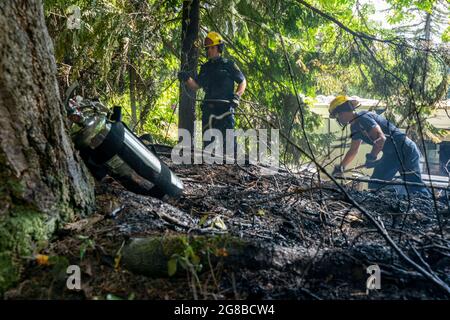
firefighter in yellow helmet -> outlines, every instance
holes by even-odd
[[[329,113],[331,118],[335,118],[341,126],[350,125],[351,139],[351,145],[341,163],[334,168],[333,175],[337,175],[342,174],[344,170],[355,157],[362,142],[372,145],[372,151],[366,154],[366,158],[365,167],[374,169],[371,179],[375,179],[387,181],[391,181],[398,171],[401,177],[406,181],[424,184],[421,177],[420,159],[421,155],[417,145],[411,140],[393,124],[382,116],[374,112],[364,111],[357,112],[356,109],[358,102],[345,96],[338,96],[329,104]],[[428,189],[423,186],[407,186],[408,192],[419,192],[429,195]],[[379,189],[387,186],[381,183],[369,182],[369,189]],[[402,194],[405,191],[404,187],[398,188]],[[382,151],[382,155],[380,159],[377,158]]]
[[[222,57],[224,46],[224,39],[216,32],[209,32],[204,40],[204,47],[208,61],[201,66],[198,76],[192,75],[188,72],[184,71],[179,72],[178,76],[180,81],[184,83],[193,90],[197,90],[201,88],[205,91],[205,98],[201,106],[202,112],[202,120],[203,130],[210,129],[219,129],[225,139],[227,129],[234,129],[235,122],[234,117],[234,110],[239,104],[240,99],[246,88],[246,78],[236,64],[231,60]],[[209,128],[210,116],[213,116],[212,128]]]

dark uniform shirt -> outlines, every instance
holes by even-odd
[[[385,118],[373,112],[363,111],[357,112],[357,116],[351,123],[351,136],[352,140],[361,140],[373,146],[373,142],[369,136],[370,130],[378,125],[379,125],[386,137],[386,141],[383,148],[383,153],[391,153],[395,152],[394,142],[396,144],[398,149],[405,141],[406,135],[398,129],[395,125],[390,122]]]
[[[241,83],[245,78],[242,72],[234,62],[228,59],[219,56],[218,58],[209,60],[201,66],[200,71],[195,80],[205,91],[205,99],[220,99],[227,100],[232,99],[234,92],[234,83]]]

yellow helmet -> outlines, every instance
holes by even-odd
[[[334,98],[330,103],[329,108],[329,113],[331,118],[335,117],[337,112],[342,111],[349,111],[354,110],[355,104],[357,104],[357,102],[353,103],[352,102],[348,97],[343,95],[339,95]],[[347,102],[351,102],[348,105]],[[338,108],[338,107],[342,106],[342,108]]]
[[[204,46],[205,48],[209,47],[223,44],[223,38],[216,32],[209,32],[206,37],[204,41]]]

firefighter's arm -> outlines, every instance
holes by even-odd
[[[238,84],[238,86],[236,92],[237,95],[242,96],[245,91],[247,84],[245,77],[244,80]]]
[[[345,168],[350,164],[357,154],[362,141],[362,140],[357,139],[359,140],[353,140],[352,139],[350,148],[347,152],[342,161],[341,165],[344,169]]]
[[[200,89],[200,87],[198,83],[193,79],[190,76],[189,79],[185,82],[188,87],[192,90],[196,91],[196,90]]]
[[[247,84],[246,78],[235,62],[231,62],[227,64],[228,68],[229,71],[234,81],[238,84],[237,89],[235,93],[235,97],[236,95],[240,97],[241,97],[245,91]]]
[[[181,83],[185,83],[188,88],[195,91],[199,89],[200,87],[199,83],[195,80],[189,75],[189,72],[183,70],[183,71],[178,72],[178,78]]]
[[[370,154],[372,155],[374,159],[376,159],[378,155],[383,148],[386,140],[386,137],[382,131],[379,125],[378,125],[374,127],[368,133],[370,138],[373,142],[373,146],[372,150]]]

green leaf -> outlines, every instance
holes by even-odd
[[[193,255],[192,253],[191,260],[194,265],[199,265],[200,263],[200,257],[198,255],[194,254]]]
[[[106,299],[107,300],[123,300],[123,299],[115,295],[111,294],[107,294]]]
[[[446,28],[441,37],[442,41],[447,43],[450,42],[450,26]]]
[[[204,225],[209,216],[210,215],[204,214],[206,215],[203,215],[199,222],[199,225],[202,226]]]
[[[212,223],[212,227],[217,228],[221,230],[227,230],[227,228],[224,222],[221,218],[220,216],[217,216],[213,219]]]
[[[173,258],[168,261],[168,274],[169,276],[173,276],[176,273],[177,269],[177,259],[176,259]]]

